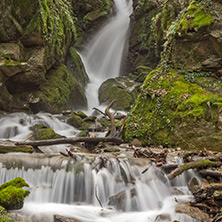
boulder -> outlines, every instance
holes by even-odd
[[[36,140],[42,140],[55,139],[62,138],[62,136],[58,134],[55,133],[54,130],[51,129],[44,125],[37,124],[30,128],[32,129],[31,130],[33,131],[32,138]]]
[[[135,138],[139,139],[144,145],[162,145],[174,147],[191,148],[201,148],[205,147],[212,150],[216,150],[220,151],[222,147],[222,140],[220,127],[218,127],[220,120],[221,113],[220,112],[222,105],[221,101],[222,99],[221,95],[214,92],[209,91],[201,86],[198,82],[191,81],[188,77],[192,75],[194,76],[203,75],[203,72],[195,72],[191,73],[187,70],[185,75],[181,70],[173,69],[164,70],[161,67],[148,74],[141,88],[141,92],[131,113],[126,123],[124,131],[124,139],[127,141],[131,141]],[[204,74],[209,75],[209,73]]]
[[[182,213],[187,215],[199,221],[206,222],[210,222],[211,220],[209,216],[201,210],[199,208],[190,206],[185,204],[179,204],[181,205],[177,205],[175,210],[177,214],[178,213]]]
[[[118,77],[114,79],[109,79],[107,80],[100,86],[99,91],[99,102],[102,104],[109,104],[112,100],[116,99],[116,103],[113,104],[112,108],[117,110],[128,111],[135,100],[138,94],[140,84],[127,77]]]
[[[22,189],[22,187],[29,187],[29,185],[25,182],[23,178],[19,177],[16,178],[8,182],[1,185],[0,188],[0,205],[4,207],[5,209],[10,210],[14,210],[21,209],[23,206],[24,202],[24,198],[28,196],[30,192],[27,190]]]

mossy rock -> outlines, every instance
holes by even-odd
[[[29,187],[29,186],[22,177],[18,177],[0,186],[0,205],[4,207],[5,209],[10,210],[14,210],[23,208],[24,198],[28,196],[30,192],[27,190],[22,189],[22,187]]]
[[[80,85],[84,88],[87,84],[89,82],[89,78],[86,72],[83,64],[81,59],[76,50],[72,47],[69,49],[69,53],[67,59],[67,65],[68,69],[73,76]]]
[[[62,138],[62,136],[56,133],[55,132],[55,131],[51,129],[44,125],[36,124],[36,125],[30,128],[33,132],[33,133],[32,137],[36,140],[42,140],[55,139]]]
[[[137,102],[132,111],[128,119],[125,127],[124,138],[127,141],[131,141],[135,138],[139,139],[144,145],[155,145],[178,146],[191,149],[207,147],[205,148],[221,151],[222,143],[221,131],[218,124],[220,123],[220,114],[218,111],[222,106],[222,97],[219,95],[205,90],[195,83],[192,83],[188,80],[177,69],[166,70],[159,69],[152,71],[147,77],[142,87],[142,91],[137,100]]]
[[[47,73],[46,80],[41,86],[39,91],[35,91],[32,93],[33,99],[40,98],[34,103],[30,104],[33,112],[38,112],[43,110],[48,112],[57,113],[61,111],[66,108],[70,108],[85,107],[87,106],[87,101],[84,92],[84,90],[73,77],[68,71],[66,65],[60,65],[57,69],[52,69]]]
[[[184,15],[179,24],[177,28],[179,30],[186,32],[193,29],[196,31],[202,27],[210,25],[213,21],[214,20],[211,14],[212,13],[206,12],[206,8],[204,4],[199,1],[194,0],[194,1],[191,2],[187,9],[187,11]]]
[[[79,128],[82,126],[82,122],[83,120],[80,116],[73,112],[71,117],[68,119],[67,123],[78,129]]]
[[[15,222],[14,216],[13,218],[9,213],[8,215],[8,213],[4,207],[0,206],[0,221],[3,222]]]
[[[79,116],[83,119],[87,118],[88,117],[84,112],[80,111],[78,111],[77,114]]]
[[[34,150],[32,146],[10,146],[0,145],[0,153],[4,153],[15,152],[32,153],[33,153]]]
[[[116,99],[116,103],[113,104],[112,108],[118,110],[128,111],[135,100],[139,92],[139,88],[140,84],[126,77],[118,77],[114,79],[109,79],[107,80],[100,86],[99,91],[99,100],[101,104],[109,104],[112,100]]]

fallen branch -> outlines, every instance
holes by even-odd
[[[75,144],[79,142],[84,142],[90,144],[97,144],[100,142],[112,142],[117,144],[121,144],[122,143],[122,139],[113,137],[93,137],[95,138],[89,137],[76,137],[72,138],[63,138],[47,140],[40,140],[24,142],[17,142],[14,144],[19,145],[29,145],[34,147],[35,146],[44,146],[62,144]]]
[[[203,160],[195,162],[187,163],[183,165],[182,165],[171,172],[172,173],[167,174],[168,178],[171,179],[172,179],[181,174],[185,171],[186,171],[190,169],[201,169],[213,167],[219,167],[221,166],[221,162],[217,162],[213,161],[206,159],[208,160]]]

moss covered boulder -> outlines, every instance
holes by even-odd
[[[135,82],[135,81],[127,77],[118,77],[114,79],[109,79],[107,80],[100,86],[99,91],[99,102],[102,104],[108,104],[113,100],[115,99],[116,101],[112,107],[113,108],[117,110],[128,111],[138,95],[140,84]]]
[[[66,65],[60,65],[58,68],[50,70],[44,83],[40,86],[40,90],[34,91],[29,94],[29,105],[33,112],[46,111],[54,113],[57,112],[61,112],[65,108],[69,108],[86,107],[87,103],[83,88],[71,74],[67,69]]]
[[[30,192],[27,190],[21,189],[24,187],[29,187],[29,186],[25,181],[23,178],[19,177],[16,178],[8,182],[1,185],[0,188],[0,205],[4,207],[5,209],[10,210],[20,209],[23,207],[24,199],[24,198],[28,196]]]
[[[142,87],[142,91],[139,96],[125,127],[124,138],[127,141],[131,141],[135,138],[137,138],[145,145],[157,145],[178,146],[186,148],[202,148],[204,147],[220,151],[222,147],[221,126],[222,95],[214,92],[211,92],[203,88],[196,82],[192,82],[187,78],[183,71],[174,69],[164,70],[160,68],[149,73]],[[187,76],[204,75],[208,78],[207,75],[213,75],[208,73],[192,73],[188,72]]]
[[[79,113],[72,112],[67,121],[67,123],[71,125],[80,130],[86,131],[84,130],[89,130],[90,127],[95,123],[96,117],[94,116],[88,116],[82,112],[77,112]]]
[[[55,131],[51,129],[44,125],[36,124],[38,125],[36,125],[32,127],[31,128],[32,132],[33,131],[32,139],[33,138],[36,140],[42,140],[55,139],[62,138],[62,136],[56,133],[55,132]]]

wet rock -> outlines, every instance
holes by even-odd
[[[101,104],[109,104],[112,100],[116,99],[116,103],[113,104],[112,108],[116,110],[120,110],[127,111],[131,108],[130,107],[134,102],[138,94],[140,84],[132,80],[127,77],[118,77],[114,79],[109,79],[107,80],[100,86],[99,91],[99,100]]]
[[[62,216],[60,215],[54,215],[54,222],[81,222],[81,221],[74,218]]]
[[[200,189],[199,181],[198,181],[196,177],[195,177],[191,178],[191,179],[188,183],[188,187],[191,192],[192,193],[193,193]]]
[[[183,204],[179,204],[181,205],[177,205],[175,211],[177,212],[175,213],[180,213],[185,214],[197,220],[204,222],[210,222],[211,220],[209,216],[198,208],[189,206],[190,205]]]
[[[78,129],[79,128],[81,127],[82,123],[82,118],[74,113],[72,113],[72,116],[68,119],[67,123],[73,126]]]
[[[166,221],[164,222],[171,221],[171,216],[168,214],[161,214],[156,217],[154,222],[163,222]]]
[[[55,131],[51,129],[44,125],[37,124],[35,125],[34,126],[30,128],[33,132],[32,137],[36,140],[40,140],[55,139],[62,138],[62,136],[56,133],[55,132]]]
[[[131,143],[133,146],[138,147],[142,147],[142,145],[141,141],[137,140],[139,139],[134,139]]]
[[[127,194],[126,192],[131,192],[129,193],[131,198],[133,198],[136,194],[136,190],[134,189],[132,189],[128,191],[124,191],[120,192],[113,196],[109,197],[108,205],[114,206],[116,209],[120,209],[124,208],[125,202],[126,202]]]

